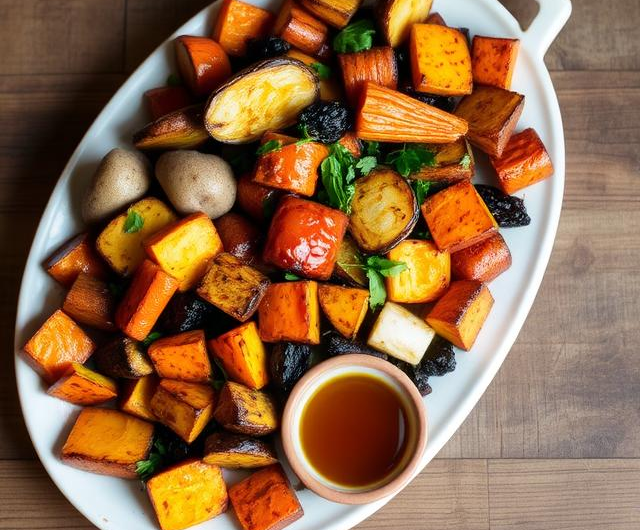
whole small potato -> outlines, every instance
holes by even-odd
[[[156,164],[156,176],[171,203],[178,212],[186,214],[202,211],[207,214],[210,218],[215,219],[225,214],[233,207],[236,197],[236,182],[231,167],[221,158],[217,156],[188,150],[169,151],[160,156]]]
[[[92,182],[85,196],[82,206],[82,216],[86,223],[98,222],[112,216],[119,210],[131,203],[143,197],[149,189],[151,176],[149,162],[141,153],[115,148],[105,155],[94,174]]]

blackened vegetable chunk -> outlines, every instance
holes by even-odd
[[[427,377],[432,376],[442,376],[455,370],[456,364],[455,355],[452,344],[448,341],[440,336],[435,336],[423,358],[418,366],[419,370],[424,373]]]
[[[270,36],[263,39],[253,39],[248,42],[247,51],[248,56],[252,59],[264,59],[276,57],[286,54],[291,49],[291,45],[286,41],[278,37]]]
[[[324,143],[333,143],[339,140],[351,126],[351,120],[348,109],[341,103],[336,101],[332,102],[319,101],[314,103],[302,111],[298,119],[298,126],[310,137]]]
[[[498,224],[502,228],[526,226],[530,224],[531,220],[526,210],[523,199],[505,194],[498,188],[491,186],[478,184],[475,187],[482,198]]]
[[[271,353],[269,367],[272,384],[278,388],[285,395],[289,393],[298,381],[310,367],[311,363],[311,348],[305,344],[286,342],[282,342],[275,345]]]
[[[358,341],[347,339],[335,331],[330,331],[323,336],[326,345],[327,353],[330,357],[341,355],[358,354],[372,355],[372,356],[387,360],[388,356],[386,354],[372,348]]]
[[[208,320],[213,314],[213,307],[201,299],[193,292],[185,292],[181,293],[176,293],[171,299],[159,319],[159,327],[170,335],[203,328]]]
[[[405,93],[415,99],[444,111],[452,113],[456,104],[455,98],[447,96],[442,96],[431,94],[418,92],[412,89],[405,90]]]

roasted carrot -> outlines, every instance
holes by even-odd
[[[188,91],[182,86],[165,86],[147,90],[144,94],[151,117],[154,121],[161,117],[188,106],[193,103],[192,99]]]
[[[454,253],[451,256],[451,271],[452,275],[455,280],[475,280],[483,282],[490,282],[509,268],[512,263],[512,259],[510,251],[502,235],[498,233],[482,241],[464,249]]]
[[[276,20],[274,33],[291,44],[294,47],[305,53],[317,56],[321,55],[322,50],[328,36],[328,29],[326,25],[312,16],[303,9],[293,0],[285,0],[280,9],[280,11]]]
[[[148,354],[159,377],[164,378],[199,383],[207,383],[211,377],[211,366],[206,347],[204,331],[200,330],[192,330],[172,336],[160,338],[151,344],[148,349]]]
[[[88,326],[108,331],[113,331],[117,329],[114,322],[114,316],[116,304],[115,298],[106,283],[85,273],[80,273],[73,284],[63,303],[63,310],[70,316],[78,322]]]
[[[80,234],[67,241],[52,254],[45,263],[45,267],[47,271],[53,278],[66,287],[70,287],[81,272],[87,273],[96,278],[103,279],[107,277],[107,268],[96,253],[90,240],[87,234]]]
[[[101,404],[117,397],[117,384],[111,379],[86,367],[79,363],[71,363],[64,375],[48,389],[47,393],[50,395],[71,403],[84,406]]]
[[[258,261],[261,236],[260,232],[256,226],[248,219],[240,214],[234,212],[230,212],[218,218],[213,222],[222,242],[223,248],[229,253],[240,259],[247,264],[251,264]]]
[[[263,222],[269,219],[275,210],[279,199],[283,192],[272,188],[269,188],[254,182],[252,172],[241,176],[238,180],[236,200],[241,209],[252,218],[257,221]]]
[[[274,22],[274,16],[271,12],[240,0],[223,0],[212,34],[212,38],[219,43],[229,56],[242,56],[246,54],[248,41],[254,39],[260,39],[267,36]]]
[[[360,98],[362,89],[368,81],[384,87],[395,90],[398,84],[398,70],[394,50],[390,47],[376,47],[364,51],[339,55],[338,60],[341,68],[344,87],[347,98],[352,105],[356,105]]]
[[[509,90],[519,52],[520,44],[519,39],[510,39],[479,36],[474,36],[472,47],[472,65],[474,82],[484,85],[489,85]]]
[[[178,67],[183,78],[195,96],[207,96],[227,79],[231,74],[231,66],[227,55],[223,48],[216,42],[209,38],[194,36],[180,36],[175,40]]]

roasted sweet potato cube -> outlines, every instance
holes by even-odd
[[[481,282],[473,280],[466,280],[452,282],[449,289],[430,311],[426,318],[427,323],[441,336],[456,346],[467,351],[471,349],[493,305],[494,300],[487,286]]]
[[[344,287],[328,284],[321,284],[318,288],[318,295],[319,303],[325,315],[334,328],[346,338],[351,339],[355,338],[367,313],[369,300],[369,291],[364,289]]]
[[[472,144],[493,157],[500,157],[516,127],[524,107],[525,97],[517,93],[494,87],[478,85],[474,90],[472,94],[462,99],[455,111],[455,115],[467,121],[469,127],[467,137]]]
[[[120,409],[128,413],[143,419],[151,421],[157,421],[157,417],[153,413],[151,409],[151,400],[157,388],[159,381],[155,374],[150,374],[139,379],[123,382],[119,405]]]
[[[86,406],[100,404],[115,398],[117,395],[117,387],[115,381],[86,367],[79,363],[71,363],[71,365],[63,376],[48,389],[47,393],[50,395],[74,404]]]
[[[202,277],[212,259],[223,250],[222,243],[213,223],[207,215],[201,212],[197,212],[171,224],[145,241],[144,245],[147,253],[165,272],[178,280],[180,291],[186,291],[192,288]]]
[[[211,366],[207,351],[204,330],[194,330],[167,337],[161,338],[152,343],[148,349],[148,354],[154,365],[156,373],[162,378],[199,383],[208,383],[211,377]]]
[[[267,352],[260,338],[256,324],[252,321],[244,324],[208,342],[209,347],[213,354],[222,364],[227,374],[233,381],[241,383],[250,388],[257,390],[265,386],[268,382]]]
[[[82,271],[94,277],[102,279],[107,276],[107,268],[104,263],[96,253],[90,240],[87,234],[80,234],[66,242],[51,255],[44,265],[48,273],[61,284],[66,287],[70,287]]]
[[[320,341],[320,327],[318,295],[318,283],[311,281],[293,281],[295,282],[279,283],[270,285],[258,310],[260,337],[266,342],[292,341],[318,345]]]
[[[148,357],[143,344],[128,337],[124,336],[117,336],[99,347],[93,355],[93,359],[99,371],[104,374],[115,378],[136,379],[150,374],[154,372],[154,368]]]
[[[224,0],[219,11],[213,31],[212,38],[219,43],[229,56],[242,56],[246,54],[248,41],[255,39],[261,39],[267,36],[273,25],[275,17],[271,12],[240,0]]]
[[[498,175],[498,180],[503,191],[508,194],[512,194],[524,188],[547,178],[553,174],[554,170],[552,162],[542,141],[534,129],[530,128],[513,135],[507,144],[500,158],[492,157],[491,162]]]
[[[216,402],[215,392],[210,385],[165,379],[162,379],[158,385],[150,403],[152,412],[160,422],[170,428],[187,443],[191,443],[202,431],[211,418]]]
[[[242,322],[248,320],[257,309],[265,293],[270,282],[266,276],[256,269],[246,264],[231,254],[224,253],[217,256],[211,263],[207,272],[197,288],[197,292],[199,296],[222,311]]]
[[[516,39],[496,38],[476,35],[473,39],[472,50],[472,66],[474,82],[483,85],[489,85],[508,90],[511,88],[511,83],[520,47],[520,41]]]
[[[415,24],[411,30],[409,47],[410,51],[411,68],[414,87],[416,91],[448,96],[457,96],[471,94],[473,87],[473,81],[470,52],[465,37],[459,30],[445,26],[432,24]]]
[[[113,219],[104,229],[97,238],[96,245],[98,251],[111,267],[115,271],[119,274],[126,276],[133,274],[144,260],[145,256],[143,241],[147,238],[174,221],[176,217],[175,213],[161,201],[153,197],[149,197],[135,203],[124,213]],[[142,220],[142,227],[136,231],[132,228],[126,229],[128,217],[139,215]]]
[[[439,192],[429,197],[422,206],[422,212],[436,244],[439,250],[454,252],[472,245],[490,236],[497,231],[498,225],[472,184],[468,181],[463,181]]]
[[[228,494],[221,470],[218,466],[208,464],[196,459],[188,459],[162,471],[150,479],[146,486],[148,494],[162,530],[182,530],[213,518],[226,511],[228,504]]]
[[[497,233],[490,237],[476,244],[459,251],[451,255],[451,269],[452,277],[456,280],[474,280],[487,283],[491,281],[508,269],[511,265],[512,261],[510,250],[501,234]]]
[[[76,362],[82,364],[91,356],[95,349],[95,344],[87,334],[68,316],[60,310],[56,310],[29,340],[23,349],[26,355],[26,359],[33,368],[47,381],[51,383],[55,381],[67,371],[71,363]]]
[[[475,170],[475,159],[471,147],[464,137],[455,142],[447,144],[426,144],[425,147],[435,154],[433,166],[426,166],[411,175],[412,179],[449,184],[453,184],[463,180],[469,180],[474,176]]]
[[[213,415],[214,419],[226,429],[233,432],[257,436],[269,434],[278,428],[278,418],[275,404],[269,395],[261,391],[251,389],[238,383],[227,381],[221,391],[217,405]]]
[[[117,329],[114,322],[114,317],[116,305],[116,301],[107,284],[101,280],[82,272],[78,276],[67,294],[63,304],[63,311],[81,324],[107,331],[113,331]]]
[[[272,447],[264,441],[245,435],[226,432],[222,431],[212,434],[205,440],[204,461],[210,464],[218,465],[224,468],[238,469],[243,468],[258,468],[276,463],[278,459]]]
[[[386,284],[387,296],[390,301],[402,303],[424,303],[436,300],[448,289],[451,274],[450,255],[448,251],[440,251],[433,242],[429,241],[407,239],[390,251],[387,256],[389,260],[404,262],[408,268],[395,276],[386,278]]]
[[[178,287],[178,281],[168,274],[161,270],[159,266],[149,260],[145,260],[137,271],[124,297],[117,308],[116,315],[116,324],[125,334],[134,339],[141,341],[147,337],[165,307]]]
[[[303,516],[303,509],[285,473],[278,463],[258,471],[229,489],[229,499],[243,530],[279,530],[289,525]]]
[[[136,463],[147,458],[152,446],[154,429],[153,424],[117,410],[87,407],[81,411],[61,451],[61,458],[67,464],[90,472],[130,479],[137,478]]]

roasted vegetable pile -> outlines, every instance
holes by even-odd
[[[68,291],[61,308],[47,318],[24,347],[25,357],[49,385],[49,395],[84,407],[62,447],[61,458],[69,464],[96,473],[143,479],[162,530],[178,530],[212,518],[231,507],[244,530],[280,529],[302,516],[302,508],[271,443],[289,392],[311,366],[327,357],[355,353],[377,356],[397,365],[426,396],[434,380],[456,369],[455,348],[470,351],[494,303],[488,284],[511,266],[511,253],[499,229],[530,224],[523,200],[510,195],[551,175],[554,169],[541,139],[532,128],[516,133],[526,97],[510,90],[519,48],[518,40],[475,36],[471,44],[465,31],[447,25],[426,0],[379,0],[374,11],[359,11],[361,0],[285,0],[277,14],[237,0],[223,0],[211,37],[181,36],[174,41],[179,75],[145,93],[151,122],[132,135],[134,150],[114,149],[99,164],[81,210],[88,229],[55,251],[44,267]],[[472,146],[489,155],[497,186],[472,185],[476,164]],[[228,488],[220,468],[261,469]]]

